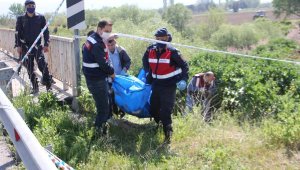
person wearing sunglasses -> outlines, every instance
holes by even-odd
[[[131,64],[131,60],[126,51],[122,46],[120,46],[117,44],[115,36],[114,35],[110,37],[107,42],[107,46],[109,51],[109,58],[114,68],[116,76],[117,75],[127,75],[127,71],[129,70]]]
[[[24,57],[28,50],[32,45],[46,24],[46,20],[44,16],[35,12],[36,5],[34,0],[26,0],[25,3],[26,13],[23,15],[18,17],[16,23],[15,42],[15,46],[20,57],[20,61]],[[48,52],[49,50],[48,45],[49,47],[49,33],[48,28],[43,32],[44,44],[42,47],[41,43],[41,39],[38,41],[26,60],[24,61],[24,65],[27,69],[28,74],[32,85],[31,93],[34,94],[39,92],[37,77],[34,72],[34,59],[38,65],[38,67],[42,74],[41,84],[45,85],[47,90],[51,90],[51,84],[54,83],[48,69],[43,52]]]

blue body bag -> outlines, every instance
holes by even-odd
[[[141,80],[133,76],[127,76],[117,75],[114,80],[113,83],[112,87],[114,91],[115,97],[115,104],[123,111],[129,114],[140,118],[144,118],[151,117],[149,110],[150,110],[150,106],[149,102],[151,91],[151,85],[146,84]],[[145,71],[141,70],[138,77],[142,79],[143,78],[145,78]]]

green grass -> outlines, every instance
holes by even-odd
[[[215,121],[210,125],[204,123],[199,115],[190,115],[186,117],[176,117],[174,120],[174,134],[171,149],[171,154],[160,148],[163,138],[163,133],[161,130],[157,133],[153,132],[154,124],[146,119],[138,120],[136,118],[128,117],[129,123],[120,122],[120,126],[111,126],[111,138],[107,139],[100,139],[92,142],[91,149],[86,162],[77,164],[77,169],[115,169],[299,169],[300,167],[295,158],[288,159],[283,148],[274,149],[269,147],[264,139],[260,129],[246,124],[240,125],[230,118],[223,117]]]
[[[109,138],[103,138],[93,139],[93,123],[95,114],[92,112],[80,115],[71,114],[65,107],[61,109],[54,104],[46,110],[44,103],[48,100],[53,102],[53,96],[48,94],[42,94],[40,104],[34,104],[27,102],[26,116],[30,116],[34,115],[32,112],[40,114],[35,120],[33,131],[43,146],[51,143],[54,149],[54,153],[73,167],[77,169],[300,169],[299,156],[296,151],[290,158],[287,154],[284,146],[273,147],[269,144],[269,140],[264,135],[263,129],[256,123],[250,124],[246,122],[242,123],[237,123],[236,118],[229,116],[229,113],[223,112],[216,112],[214,120],[211,124],[204,123],[201,117],[197,111],[200,108],[195,108],[195,114],[189,114],[185,117],[181,116],[173,116],[174,133],[171,148],[171,152],[167,152],[161,145],[163,141],[163,135],[162,128],[155,132],[155,123],[149,119],[141,119],[131,116],[125,116],[125,119],[117,120],[118,125],[111,124]],[[30,99],[21,97],[14,100],[15,105],[20,107],[25,99],[30,102]]]

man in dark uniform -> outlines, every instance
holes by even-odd
[[[107,121],[109,118],[109,92],[108,79],[110,78],[114,79],[115,76],[113,68],[109,61],[108,50],[105,44],[110,36],[112,29],[112,24],[105,20],[103,20],[98,23],[97,31],[88,37],[86,42],[83,48],[83,65],[82,67],[84,75],[86,79],[87,86],[95,101],[97,111],[96,122],[95,120],[96,132],[100,135],[107,135],[108,127]]]
[[[176,83],[179,90],[184,90],[186,87],[186,82],[188,79],[188,74],[189,68],[187,62],[183,60],[183,59],[179,51],[175,48],[162,43],[156,43],[149,46],[146,51],[143,57],[143,65],[146,72],[148,72],[147,79],[147,83],[152,85],[152,92],[150,100],[150,112],[157,124],[161,121],[163,128],[164,134],[165,136],[164,143],[169,145],[171,142],[172,131],[173,132],[171,115],[175,103],[176,93]],[[156,31],[155,36],[157,40],[169,42],[170,41],[168,32],[166,28],[161,28]]]
[[[34,42],[46,24],[46,20],[44,16],[35,12],[36,6],[34,0],[26,0],[25,3],[26,13],[22,16],[18,16],[16,24],[16,32],[15,45],[20,56],[20,61],[22,58],[27,52]],[[43,34],[44,40],[44,46],[41,45],[41,38],[37,43],[28,56],[28,58],[24,61],[24,65],[27,69],[30,80],[32,85],[32,89],[31,93],[36,93],[39,91],[37,78],[34,72],[34,58],[38,65],[39,70],[42,72],[43,76],[41,80],[41,83],[46,86],[46,90],[50,90],[52,81],[52,77],[50,76],[43,52],[48,52],[49,40],[49,32],[47,28]]]

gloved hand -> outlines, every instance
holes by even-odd
[[[205,88],[200,88],[199,92],[200,91],[202,93],[206,92],[205,91]]]
[[[184,80],[179,81],[177,84],[176,84],[178,89],[181,91],[185,89],[187,85],[186,81]]]
[[[126,68],[123,68],[121,72],[120,71],[120,75],[127,76],[128,76]]]

